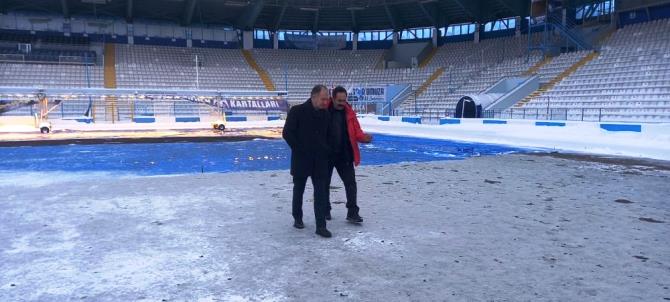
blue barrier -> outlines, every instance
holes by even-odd
[[[483,119],[483,124],[507,124],[507,121],[503,120],[489,120],[485,119],[484,121]]]
[[[390,121],[390,117],[388,116],[378,116],[378,120],[383,121]]]
[[[88,124],[93,122],[93,119],[89,117],[85,117],[87,118],[75,118],[75,121],[83,123],[87,123]]]
[[[440,125],[449,124],[461,124],[461,123],[460,119],[446,118],[441,118],[439,122]]]
[[[137,116],[133,118],[133,121],[136,123],[154,123],[155,121],[155,117],[149,116]]]
[[[242,122],[247,121],[247,117],[245,116],[226,116],[226,121],[229,122]]]
[[[421,118],[419,117],[402,117],[402,122],[417,124],[421,124]]]
[[[269,121],[280,120],[280,116],[267,116],[267,120]]]
[[[607,131],[620,131],[637,132],[641,132],[641,125],[637,124],[600,124],[600,128],[601,128]]]
[[[198,117],[176,117],[175,120],[177,122],[200,122],[200,118]]]
[[[537,121],[536,123],[535,121],[535,126],[548,126],[561,127],[565,127],[566,125],[566,123],[564,122],[547,122]]]

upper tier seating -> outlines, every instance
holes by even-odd
[[[240,50],[228,49],[184,48],[134,45],[116,45],[116,59],[117,87],[123,88],[136,87],[166,88],[177,89],[215,89],[238,90],[265,90],[264,85],[256,73],[245,61]],[[196,72],[196,55],[201,68]]]
[[[568,119],[581,119],[582,107],[586,112],[584,120],[597,120],[670,122],[670,20],[666,19],[628,26],[617,31],[602,49],[599,56],[556,85],[553,89],[533,99],[522,108],[530,109],[548,107],[568,110]]]

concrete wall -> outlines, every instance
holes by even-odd
[[[401,43],[394,46],[389,53],[386,58],[387,61],[390,61],[388,67],[392,68],[397,67],[412,67],[412,58],[415,57],[417,58],[417,62],[421,62],[422,54],[425,58],[426,53],[425,50],[427,48],[431,48],[431,42],[423,42],[419,43]],[[395,63],[390,63],[391,62],[397,62]]]
[[[243,34],[243,48],[248,50],[253,48],[253,32],[251,31],[244,31]]]
[[[619,11],[623,11],[631,9],[659,5],[663,4],[667,4],[669,2],[666,0],[619,0],[617,1],[616,2],[616,10]]]

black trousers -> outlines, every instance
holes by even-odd
[[[324,178],[319,178],[309,177],[311,178],[314,191],[314,210],[316,225],[317,228],[327,227],[325,217],[328,210],[329,181]],[[298,220],[302,220],[303,214],[302,208],[303,200],[303,196],[307,180],[308,177],[293,176],[293,189],[292,212],[294,219]]]
[[[336,169],[340,178],[344,185],[347,199],[346,206],[348,210],[348,214],[357,214],[359,210],[357,203],[357,185],[355,175],[355,170],[353,162],[350,162],[342,160],[332,160],[329,165],[328,188],[330,188],[330,186],[333,170]],[[332,209],[330,202],[330,194],[328,194],[327,205],[328,212]]]

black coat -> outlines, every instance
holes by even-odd
[[[332,152],[330,160],[336,162],[341,161],[345,163],[353,163],[353,150],[349,138],[346,111],[344,110],[337,110],[331,105],[329,109],[330,115],[330,125],[329,129],[328,142]]]
[[[291,148],[291,175],[299,177],[305,177],[309,176],[319,178],[328,176],[328,162],[330,150],[328,143],[328,129],[330,122],[330,115],[328,110],[316,110],[313,106],[311,100],[307,100],[305,103],[291,107],[284,126],[282,136]]]

